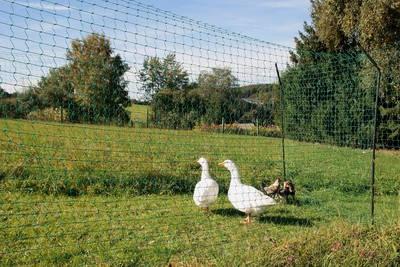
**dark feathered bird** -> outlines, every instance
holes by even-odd
[[[275,197],[279,194],[280,190],[280,178],[278,177],[275,181],[274,183],[267,187],[264,187],[264,189],[267,195],[274,197]]]
[[[278,193],[282,196],[288,201],[289,197],[291,197],[294,202],[295,196],[295,187],[293,182],[289,180],[284,182],[283,189]]]

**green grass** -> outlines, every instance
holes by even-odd
[[[280,139],[274,138],[228,135],[189,131],[110,127],[4,120],[0,120],[0,222],[1,239],[0,246],[0,261],[2,265],[38,264],[77,265],[168,265],[282,265],[330,264],[337,265],[379,265],[400,264],[400,209],[400,153],[391,151],[379,151],[377,161],[377,228],[368,227],[370,198],[368,185],[371,151],[316,144],[287,141],[287,154],[288,176],[295,181],[298,192],[298,205],[279,205],[271,208],[252,225],[246,226],[239,223],[243,216],[232,208],[224,194],[229,184],[229,174],[215,164],[227,158],[234,160],[238,165],[244,182],[258,187],[275,179],[282,171]],[[220,185],[223,193],[209,215],[195,208],[190,195],[199,176],[196,159],[204,155],[210,160],[212,173]]]
[[[141,123],[146,124],[147,118],[147,112],[150,111],[148,105],[145,105],[133,104],[127,109],[130,113],[131,119],[134,123]]]

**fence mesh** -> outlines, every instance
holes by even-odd
[[[2,243],[0,247],[1,261],[6,264],[147,264],[158,265],[183,262],[198,264],[245,262],[256,254],[263,263],[263,247],[253,245],[261,242],[271,246],[300,232],[340,219],[356,223],[371,221],[371,167],[377,70],[362,50],[346,53],[327,53],[304,51],[262,41],[153,7],[134,0],[48,0],[26,1],[0,0],[0,128],[0,210]],[[382,72],[379,98],[376,179],[376,223],[393,223],[400,214],[399,90],[397,58],[398,50],[373,53]],[[294,182],[296,195],[293,201],[285,201],[285,188],[274,196],[278,204],[270,208],[249,227],[239,224],[244,214],[231,206],[229,193],[231,178],[229,172],[216,164],[228,159],[235,161],[243,183],[262,191],[279,177]],[[219,198],[206,213],[196,206],[192,196],[201,175],[199,157],[207,158],[211,175],[219,185]],[[245,191],[246,202],[256,201],[258,193]],[[217,261],[216,255],[226,255]]]

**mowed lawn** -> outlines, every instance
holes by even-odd
[[[377,180],[376,228],[370,228],[370,190],[369,183],[371,151],[299,142],[287,140],[287,176],[295,181],[298,193],[296,205],[281,204],[271,208],[251,225],[240,225],[243,215],[233,209],[224,195],[229,185],[229,172],[216,166],[218,162],[228,158],[237,162],[243,182],[260,188],[282,174],[281,139],[217,134],[190,131],[110,127],[7,120],[0,120],[0,173],[1,177],[0,210],[0,260],[2,265],[37,264],[158,265],[272,265],[292,265],[306,263],[308,259],[316,263],[385,264],[400,261],[398,246],[400,203],[400,153],[391,151],[378,151]],[[200,174],[196,159],[205,155],[210,161],[212,174],[220,184],[222,195],[207,215],[195,207],[190,194]],[[355,249],[352,244],[356,241],[360,244]]]

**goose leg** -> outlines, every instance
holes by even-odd
[[[250,214],[247,214],[246,218],[245,219],[242,223],[245,224],[250,224],[251,222]]]
[[[248,214],[246,219],[246,223],[249,224],[251,224],[251,219],[250,214]]]

